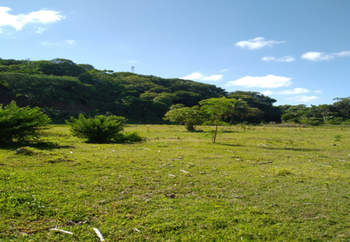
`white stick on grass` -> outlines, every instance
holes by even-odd
[[[105,240],[101,233],[97,228],[93,228],[93,229],[97,235],[100,239],[100,241],[105,241]]]
[[[68,234],[73,235],[73,233],[68,231],[63,230],[55,228],[54,228],[50,229],[50,230],[59,232]]]

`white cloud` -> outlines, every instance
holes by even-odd
[[[196,80],[213,81],[217,81],[223,78],[223,75],[218,75],[204,76],[202,73],[198,72],[194,72],[187,76],[181,78],[179,79],[192,80]]]
[[[337,53],[335,54],[339,57],[346,57],[350,56],[350,51],[344,51],[342,52]]]
[[[61,44],[57,42],[56,42],[45,41],[40,43],[41,45],[50,46],[60,46]]]
[[[36,33],[40,34],[47,30],[47,28],[41,27],[39,27],[36,32]]]
[[[0,7],[0,26],[10,26],[14,28],[18,31],[22,29],[26,24],[33,23],[38,23],[45,24],[55,22],[60,20],[64,18],[64,16],[58,14],[60,13],[56,11],[46,10],[41,10],[33,12],[26,14],[12,15],[8,13],[11,9],[12,8],[4,7]]]
[[[269,91],[260,92],[264,95],[267,96],[273,94],[273,92],[268,90]]]
[[[286,99],[286,100],[290,100],[294,101],[307,103],[317,99],[320,97],[314,96],[303,96],[299,95],[301,96],[297,96]]]
[[[285,56],[281,58],[279,58],[275,61],[282,62],[291,62],[295,61],[295,58],[291,56]]]
[[[267,62],[276,60],[276,58],[272,56],[265,56],[267,57],[262,57],[262,60]]]
[[[302,55],[301,58],[312,61],[320,61],[333,59],[335,57],[350,57],[350,51],[342,51],[344,52],[334,53],[327,54],[323,52],[308,52]]]
[[[127,63],[134,64],[139,62],[136,60],[127,60]]]
[[[195,73],[191,73],[190,75],[180,78],[182,79],[189,80],[195,80],[200,79],[202,78],[202,74],[198,72],[193,72]]]
[[[301,57],[301,58],[312,61],[317,61],[328,60],[334,58],[333,54],[326,54],[322,52],[308,52],[304,54]]]
[[[321,90],[315,90],[315,93],[323,93],[323,91]]]
[[[72,45],[76,44],[76,41],[74,40],[67,40],[63,41],[59,41],[55,42],[45,41],[40,43],[41,45],[50,46],[57,46]]]
[[[70,45],[76,44],[76,41],[74,40],[65,40],[64,42]]]
[[[230,68],[227,68],[220,70],[220,72],[226,72],[230,70]]]
[[[217,81],[221,79],[222,79],[223,75],[213,75],[206,77],[202,78],[202,80]]]
[[[292,85],[291,78],[279,76],[271,75],[266,75],[268,76],[254,77],[250,76],[246,76],[235,81],[231,81],[226,84],[226,86],[238,86],[251,87],[272,88],[276,88],[278,87],[289,86],[291,83]]]
[[[242,41],[237,42],[235,45],[241,48],[256,49],[260,49],[264,47],[273,47],[271,46],[278,44],[283,43],[286,41],[281,41],[267,40],[266,41],[264,37],[258,37],[253,39]]]
[[[311,92],[307,89],[303,88],[293,88],[295,89],[286,90],[277,92],[277,94],[288,95],[295,94],[299,94]]]
[[[284,90],[275,92],[271,91],[267,90],[269,91],[261,92],[265,95],[275,94],[288,95],[292,95],[305,93],[309,93],[310,91],[308,89],[302,88],[293,88],[295,89]]]
[[[262,60],[265,61],[269,62],[270,61],[285,62],[291,62],[295,61],[295,58],[291,56],[286,56],[279,58],[278,58],[271,56],[265,56],[267,57],[263,57]]]

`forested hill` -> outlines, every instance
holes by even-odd
[[[245,101],[248,105],[259,110],[254,116],[242,117],[236,116],[235,123],[246,121],[251,123],[270,122],[286,122],[303,123],[315,125],[326,123],[337,124],[350,124],[350,97],[344,98],[335,98],[335,103],[308,107],[304,105],[296,105],[272,106],[277,100],[256,92],[237,91],[229,93],[223,89],[212,85],[177,78],[171,79],[166,79],[154,76],[139,75],[129,72],[115,72],[108,70],[99,70],[88,64],[77,64],[70,60],[65,59],[43,60],[37,61],[5,59],[0,59],[0,104],[6,105],[15,100],[18,106],[42,107],[45,113],[49,115],[53,120],[62,122],[70,116],[84,113],[88,115],[109,113],[126,117],[130,122],[143,123],[158,123],[163,122],[162,118],[172,105],[181,104],[188,107],[197,105],[200,100],[224,96]]]
[[[172,104],[183,104],[187,106],[197,105],[200,100],[228,95],[225,90],[216,86],[182,79],[166,79],[154,76],[139,75],[129,72],[115,72],[107,70],[98,70],[88,64],[75,64],[72,60],[61,59],[33,61],[26,60],[0,59],[0,103],[6,105],[16,99],[18,106],[40,106],[51,116],[66,114],[75,114],[81,112],[90,113],[96,110],[100,113],[108,112],[137,121],[146,122],[159,122]]]

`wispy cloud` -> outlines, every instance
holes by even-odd
[[[268,90],[260,93],[264,94],[263,95],[267,96],[273,94],[274,92]]]
[[[40,44],[46,46],[59,46],[63,44],[57,42],[43,41],[45,42],[41,42]]]
[[[70,45],[75,45],[77,42],[74,40],[66,40],[64,41],[55,41],[57,42],[49,41],[45,41],[40,43],[41,45],[48,46],[57,46],[55,47],[59,46]]]
[[[198,72],[194,72],[187,76],[181,78],[181,79],[190,80],[198,80],[213,81],[217,81],[223,78],[223,75],[216,75],[204,76],[202,73]]]
[[[310,93],[311,91],[305,88],[295,88],[293,89],[277,91],[272,91],[268,90],[261,93],[263,94],[266,95],[276,94],[285,95],[294,95],[299,94]],[[320,90],[315,90],[314,93],[318,93],[319,94],[323,92]]]
[[[72,45],[76,44],[76,41],[74,40],[65,40],[64,42],[70,45]]]
[[[252,39],[248,40],[240,41],[235,44],[237,47],[251,49],[260,49],[266,47],[271,47],[277,44],[284,43],[285,41],[266,40],[265,39],[264,37],[259,37]]]
[[[288,98],[285,100],[289,100],[293,101],[298,102],[308,103],[319,98],[320,97],[314,96],[306,96],[298,95],[300,96],[290,97],[292,98]]]
[[[278,58],[271,56],[265,56],[267,57],[263,57],[262,60],[267,62],[271,61],[284,62],[291,62],[295,61],[295,58],[291,56],[286,56],[279,58]]]
[[[222,79],[223,75],[212,75],[210,76],[205,77],[201,80],[217,81],[221,79]]]
[[[254,77],[250,76],[246,76],[235,81],[231,81],[226,84],[225,86],[236,86],[251,87],[270,88],[274,88],[292,85],[291,78],[280,76],[270,75],[266,75],[268,76]]]
[[[36,33],[40,34],[47,30],[47,28],[41,27],[39,27],[36,32]]]
[[[221,72],[227,72],[232,68],[226,68],[221,70],[219,71]]]
[[[136,60],[127,60],[126,62],[130,64],[134,64],[139,62]]]
[[[181,78],[181,79],[190,80],[197,80],[202,78],[202,74],[199,72],[196,72],[192,73],[189,75]]]
[[[292,89],[276,92],[276,94],[288,95],[292,95],[305,93],[309,93],[310,91],[308,89],[302,88],[295,88],[293,89]]]
[[[350,57],[350,51],[345,51],[341,52],[334,54],[339,57]]]
[[[0,7],[0,27],[5,26],[9,26],[15,28],[17,32],[18,31],[22,29],[25,25],[32,23],[36,23],[45,24],[54,22],[59,21],[65,17],[61,15],[56,11],[46,10],[41,10],[32,12],[28,14],[11,15],[7,12],[11,11],[11,8],[5,7]]]
[[[312,61],[316,61],[329,60],[335,57],[331,54],[326,54],[322,52],[308,52],[304,54],[300,57],[303,59],[309,60]]]
[[[336,57],[350,57],[350,51],[342,51],[344,52],[335,53],[331,53],[327,54],[323,52],[309,52],[305,53],[300,57],[303,59],[311,61],[321,61],[328,60],[332,59]]]

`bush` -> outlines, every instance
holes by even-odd
[[[118,135],[118,137],[114,140],[117,142],[139,142],[144,140],[144,138],[139,135],[135,130],[134,132],[130,132],[120,133],[120,135]]]
[[[120,139],[120,132],[123,132],[125,119],[124,117],[118,117],[114,115],[99,115],[92,118],[85,118],[84,115],[79,115],[78,119],[71,117],[70,121],[65,121],[70,127],[72,134],[77,137],[87,139],[88,142],[103,143],[112,141],[116,141]]]
[[[341,123],[341,125],[350,125],[350,119],[347,120]]]
[[[18,107],[14,101],[5,107],[0,103],[0,142],[26,141],[35,138],[35,139],[39,137],[39,131],[49,124],[51,120],[48,116],[41,112],[39,108],[21,107],[23,108]]]

